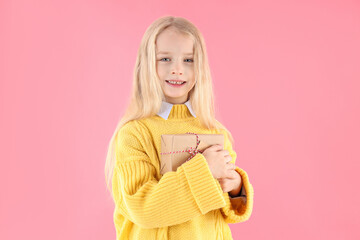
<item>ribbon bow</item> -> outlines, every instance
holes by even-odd
[[[198,135],[195,133],[187,132],[187,134],[192,134],[196,135],[197,140],[196,141],[196,146],[195,148],[191,147],[184,152],[186,152],[190,153],[190,157],[186,160],[186,162],[193,158],[197,153],[203,153],[203,151],[197,149],[197,148],[199,145],[200,141]]]
[[[199,145],[200,141],[198,135],[195,133],[188,132],[185,134],[192,134],[196,135],[197,139],[196,143],[196,147],[195,148],[191,147],[186,149],[188,150],[184,150],[169,152],[164,152],[160,153],[161,155],[166,154],[174,154],[183,152],[187,152],[190,153],[190,157],[184,162],[186,162],[193,158],[197,153],[203,153],[203,151],[197,149]]]

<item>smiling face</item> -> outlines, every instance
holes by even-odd
[[[156,67],[158,76],[160,80],[162,89],[164,93],[166,101],[173,104],[180,104],[185,103],[188,99],[188,94],[195,84],[193,56],[193,42],[191,38],[183,35],[176,31],[170,28],[168,28],[159,34],[156,41]],[[183,84],[176,84],[181,83]]]

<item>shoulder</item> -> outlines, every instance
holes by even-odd
[[[120,129],[118,129],[117,136],[118,141],[123,141],[131,139],[140,139],[141,137],[141,128],[138,122],[138,120],[130,120],[120,127]]]
[[[225,135],[225,138],[228,133],[228,131],[224,124],[222,124],[219,120],[215,119],[215,124],[216,122],[217,128],[214,130],[216,133],[223,134]]]
[[[127,122],[119,129],[119,133],[123,134],[130,133],[135,134],[139,134],[145,131],[147,128],[143,122],[142,120],[131,120]]]
[[[134,132],[138,131],[138,120],[131,120],[122,125],[120,129],[119,128],[119,133],[124,133],[122,134],[127,133]]]
[[[116,135],[118,143],[120,143],[125,144],[130,142],[135,143],[133,142],[143,143],[149,136],[148,129],[144,123],[140,120],[131,120],[127,122],[122,126],[121,126]]]
[[[232,146],[234,143],[233,137],[231,133],[227,127],[219,121],[217,120],[216,119],[217,129],[214,131],[218,134],[223,134],[224,136],[224,142],[225,146],[227,146],[232,147]]]

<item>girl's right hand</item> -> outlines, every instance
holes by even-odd
[[[219,178],[226,178],[228,175],[230,171],[235,169],[235,164],[234,164],[230,162],[232,159],[227,150],[223,150],[223,147],[220,145],[213,145],[205,149],[205,150],[202,154],[206,159],[211,172],[214,178],[218,179]]]

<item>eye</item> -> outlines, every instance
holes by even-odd
[[[193,62],[193,59],[185,59],[185,62],[191,62],[189,63]],[[170,58],[161,58],[160,61],[162,61],[164,59],[169,59],[170,61]],[[186,61],[189,60],[191,61]]]

